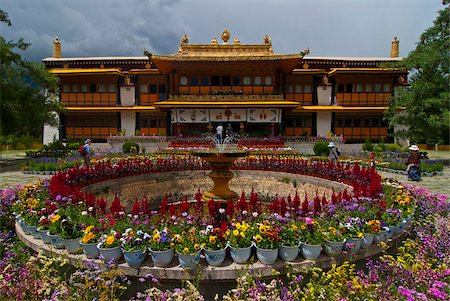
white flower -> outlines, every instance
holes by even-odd
[[[258,213],[257,212],[253,212],[252,214],[254,218],[255,216],[255,219],[258,215]]]
[[[243,212],[242,210],[242,215],[247,215],[248,212],[245,210]]]
[[[224,208],[220,208],[219,211],[219,213],[223,214],[224,212],[225,214],[225,209]]]
[[[88,210],[89,211],[91,212],[95,209],[93,207],[89,207]]]
[[[88,212],[86,211],[82,211],[81,215],[83,216],[87,216],[88,214]]]

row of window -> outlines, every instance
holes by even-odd
[[[166,85],[164,84],[157,84],[159,85],[153,84],[149,84],[151,85],[140,85],[140,93],[159,94],[165,94],[166,92]]]
[[[86,84],[88,83],[83,83],[81,84],[63,84],[62,91],[62,92],[67,93],[71,92],[72,93],[97,93],[95,92],[105,93],[107,92],[112,93],[116,92],[116,86],[115,84],[111,84],[101,83],[100,84],[92,83]]]
[[[335,127],[387,127],[387,123],[381,118],[366,118],[362,119],[356,118],[351,119],[349,118],[346,118],[342,119],[336,119],[335,123]]]
[[[302,84],[304,85],[299,84],[295,85],[289,84],[286,87],[286,93],[312,93],[312,86],[307,84]]]
[[[337,87],[337,93],[354,93],[369,92],[367,93],[376,92],[391,92],[391,85],[389,84],[380,84],[382,83],[369,84],[355,83],[357,84],[351,83],[347,83],[345,84],[338,84]]]
[[[259,86],[263,85],[267,86],[271,86],[273,82],[272,76],[264,76],[266,77],[258,76],[253,77],[249,76],[240,77],[242,76],[218,75],[214,75],[212,76],[180,76],[180,85],[183,86],[188,86],[186,85],[195,86],[238,86],[242,85],[246,86],[253,85]]]

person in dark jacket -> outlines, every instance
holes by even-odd
[[[412,145],[408,148],[411,152],[407,160],[407,167],[408,179],[414,181],[419,181],[421,180],[420,161],[420,154],[419,149],[417,145]]]

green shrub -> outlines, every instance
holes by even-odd
[[[327,142],[316,142],[313,148],[315,155],[324,155],[328,156],[330,151],[329,147]]]
[[[375,145],[374,151],[380,153],[378,152],[383,152],[383,147],[379,145],[377,145],[376,147]]]
[[[400,151],[403,148],[398,144],[393,143],[395,144],[390,144],[386,145],[386,150],[392,152]]]
[[[54,157],[58,158],[65,157],[69,154],[70,150],[64,146],[62,142],[60,141],[56,141],[54,142],[47,144],[49,145],[44,145],[42,149],[37,151],[32,151],[26,152],[27,157],[35,158],[46,157]]]
[[[133,142],[127,142],[123,144],[122,147],[123,152],[127,154],[132,153],[133,153],[137,154],[139,151],[139,145],[137,143]]]
[[[366,138],[365,141],[364,145],[362,147],[363,150],[366,151],[373,151],[373,145],[369,138]]]

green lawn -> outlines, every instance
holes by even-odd
[[[1,150],[0,153],[0,160],[5,160],[22,159],[26,158],[26,152],[29,151],[36,151],[39,149],[27,149],[25,150]]]

